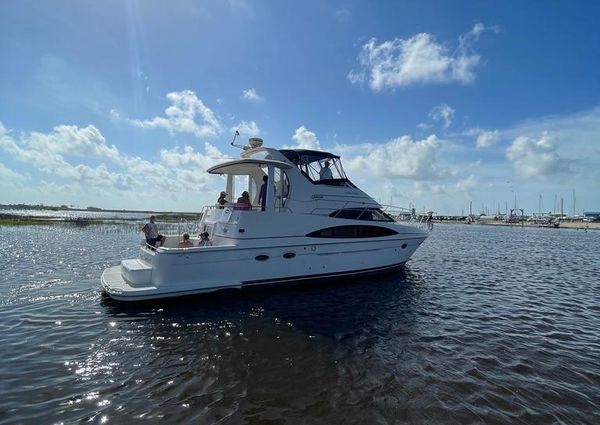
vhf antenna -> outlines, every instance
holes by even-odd
[[[237,137],[238,136],[240,135],[239,130],[236,130],[234,134],[233,138],[230,144],[231,144],[231,146],[237,147],[244,150],[248,148],[247,147],[243,145],[237,145],[234,143]]]

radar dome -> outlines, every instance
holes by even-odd
[[[249,139],[249,144],[251,148],[257,148],[262,146],[263,144],[263,140],[262,138],[254,137]]]

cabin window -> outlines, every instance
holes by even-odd
[[[393,222],[394,220],[392,217],[385,213],[381,209],[375,208],[349,208],[345,209],[336,210],[328,215],[333,218],[350,219],[368,221],[372,221]]]
[[[339,226],[326,228],[307,234],[306,237],[325,238],[366,238],[390,236],[399,233],[394,230],[385,227],[375,226],[359,225],[355,226],[349,225],[347,226]]]

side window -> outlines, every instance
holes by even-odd
[[[285,206],[287,199],[289,195],[290,186],[288,177],[285,171],[281,170],[282,176],[282,206]]]
[[[286,202],[289,195],[289,191],[290,187],[289,180],[287,174],[282,170],[276,167],[274,174],[274,182],[276,201],[276,208],[284,207]]]
[[[374,226],[362,226],[339,226],[326,228],[307,234],[306,237],[325,238],[360,238],[383,237],[398,234],[395,230],[384,227]]]
[[[329,214],[329,216],[334,218],[349,219],[368,221],[379,221],[390,222],[395,221],[391,217],[379,209],[367,208],[352,208],[348,209],[343,209],[337,210]]]

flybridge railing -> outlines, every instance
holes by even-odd
[[[414,210],[407,208],[397,206],[387,205],[381,205],[382,211],[391,216],[396,221],[416,221],[416,216]]]
[[[414,208],[412,209],[388,205],[382,205],[382,208],[385,213],[393,217],[396,222],[405,222],[418,227],[429,232],[432,230],[432,225],[431,221],[427,221],[428,215],[421,213],[417,213]]]
[[[181,237],[185,233],[191,234],[196,234],[199,227],[199,221],[189,219],[187,218],[181,217],[175,222],[167,222],[161,223],[160,228],[160,233],[167,235],[173,235],[177,234]]]
[[[227,203],[224,205],[207,205],[202,208],[201,213],[201,217],[199,221],[202,222],[204,219],[206,217],[213,214],[214,212],[221,211],[226,214],[225,210],[230,211],[260,212],[263,211],[261,206],[248,206],[242,205],[235,203]],[[276,206],[275,209],[276,212],[293,212],[287,207],[280,207]]]

